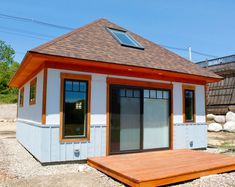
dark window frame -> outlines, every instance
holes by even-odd
[[[108,29],[108,27],[106,28],[108,31],[119,44],[123,46],[128,47],[139,49],[144,50],[144,47],[138,42],[126,31],[112,28],[109,27]],[[133,45],[124,43],[120,40],[118,36],[117,37],[115,33],[114,33],[115,31],[124,33],[128,39],[132,41],[133,43]]]
[[[183,122],[186,123],[195,123],[196,121],[196,104],[195,100],[196,102],[195,94],[196,96],[195,91],[195,86],[191,86],[183,85],[182,88],[182,92],[183,98],[182,96],[183,104]],[[191,95],[193,95],[192,102],[193,104],[192,109],[193,107],[192,118],[194,119],[190,120],[187,120],[186,117],[186,101],[185,103],[186,97],[186,91],[190,91],[194,94]]]
[[[19,92],[19,106],[22,107],[24,106],[24,87],[22,87]]]
[[[36,100],[37,96],[36,98],[37,92],[37,77],[33,79],[30,83],[29,99],[29,105],[33,105],[36,104]],[[33,90],[33,88],[34,86],[35,88],[34,89],[36,90]]]

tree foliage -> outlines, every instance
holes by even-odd
[[[12,49],[10,45],[8,45],[3,41],[0,40],[0,103],[5,103],[5,102],[9,103],[16,102],[17,100],[17,90],[15,89],[9,88],[8,84],[11,78],[16,71],[19,66],[19,63],[15,61],[14,60],[14,56],[15,52],[14,49]],[[3,99],[6,98],[8,99]]]

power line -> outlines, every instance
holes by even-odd
[[[194,53],[199,55],[211,57],[216,58],[218,58],[218,56],[213,55],[200,52],[193,50],[192,49],[192,53]]]
[[[53,38],[56,36],[41,34],[42,33],[32,32],[20,29],[7,27],[0,26],[0,30],[1,29],[12,32],[13,30],[13,32],[17,32],[30,35],[33,35],[37,37],[37,36],[41,36],[46,38],[50,38],[48,39]]]
[[[183,51],[189,52],[187,51],[190,49],[186,48],[182,48],[176,47],[165,45],[160,45],[160,46],[171,49]],[[218,56],[213,55],[201,52],[193,50],[191,52],[195,54],[199,54],[198,55],[210,57],[217,58]]]
[[[28,35],[15,32],[1,30],[0,28],[0,32],[13,35],[27,37],[41,40],[45,40],[44,41],[48,39],[46,39],[41,37],[37,37]]]
[[[31,18],[27,18],[23,17],[9,15],[0,13],[0,18],[7,19],[15,20],[20,21],[29,22],[37,24],[55,28],[70,30],[71,30],[75,29],[70,27],[54,24],[53,24],[45,22]],[[48,38],[54,37],[52,36],[46,35],[38,33],[35,33],[17,29],[10,29],[14,31],[9,31],[9,30],[9,28],[3,27],[2,27],[3,29],[8,30],[8,31],[0,31],[0,32],[4,32],[8,34],[15,34],[21,32],[20,35],[26,37],[30,37],[32,38],[45,40],[45,37]],[[192,50],[191,52],[195,54],[208,57],[217,58],[217,56],[205,53],[198,51]],[[187,51],[188,53],[188,48],[183,48],[171,46],[165,45],[159,45],[161,46],[170,49],[182,51]],[[41,37],[38,37],[39,36]]]
[[[20,17],[18,16],[13,16],[6,14],[4,14],[0,13],[0,18],[7,19],[15,20],[20,21],[29,22],[41,25],[52,27],[62,29],[68,30],[72,30],[75,29],[70,27],[54,24],[53,24],[45,22],[31,18]]]

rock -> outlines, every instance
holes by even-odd
[[[228,113],[227,111],[226,118],[227,123],[228,121],[232,121],[235,122],[235,113],[234,113],[230,111]]]
[[[78,170],[80,172],[84,172],[86,168],[85,165],[79,165]]]
[[[214,120],[216,123],[225,123],[226,119],[225,121],[225,116],[221,115],[217,115],[219,116],[215,115]]]
[[[213,114],[207,114],[207,120],[214,120],[215,115]]]
[[[223,128],[221,124],[217,123],[212,123],[208,125],[208,131],[217,132],[221,131]]]
[[[233,121],[229,121],[225,123],[224,126],[224,130],[230,132],[235,132],[235,122]]]

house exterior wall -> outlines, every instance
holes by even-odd
[[[33,122],[39,124],[41,123],[42,103],[42,99],[43,81],[43,75],[44,71],[40,71],[37,75],[30,80],[24,85],[23,84],[24,90],[24,102],[23,107],[20,107],[18,102],[18,120],[19,119],[23,121],[24,120],[28,122]],[[29,104],[30,85],[30,82],[37,77],[36,94],[36,103],[32,105]],[[21,99],[19,99],[19,95],[18,93],[18,101]]]
[[[46,124],[44,125],[40,124],[41,115],[40,118],[34,116],[35,112],[29,112],[29,117],[24,113],[29,111],[33,108],[28,107],[20,110],[17,123],[17,139],[41,162],[50,162],[87,159],[87,157],[98,156],[106,156],[106,111],[107,85],[106,81],[107,77],[157,82],[168,83],[172,83],[167,81],[161,81],[120,76],[115,76],[100,74],[79,72],[63,70],[48,69],[48,74],[46,100]],[[90,141],[83,142],[61,143],[59,141],[60,109],[60,72],[66,73],[81,74],[88,74],[92,76],[91,84],[90,121]],[[205,120],[205,109],[204,86],[199,85],[195,85],[196,109],[196,123],[188,124],[183,123],[182,83],[172,82],[173,86],[173,149],[186,148],[202,148],[207,146],[207,130]],[[40,72],[37,76],[40,84],[38,84],[37,99],[41,99],[42,97],[42,84],[43,72]],[[38,138],[35,138],[34,133],[29,133],[32,131],[38,132]],[[37,100],[37,104],[41,107],[42,105]],[[25,88],[25,94],[30,91]],[[41,114],[41,108],[36,111]],[[28,99],[28,95],[25,99],[26,103]],[[29,137],[29,142],[25,137]],[[26,121],[26,119],[30,119],[30,121]]]

